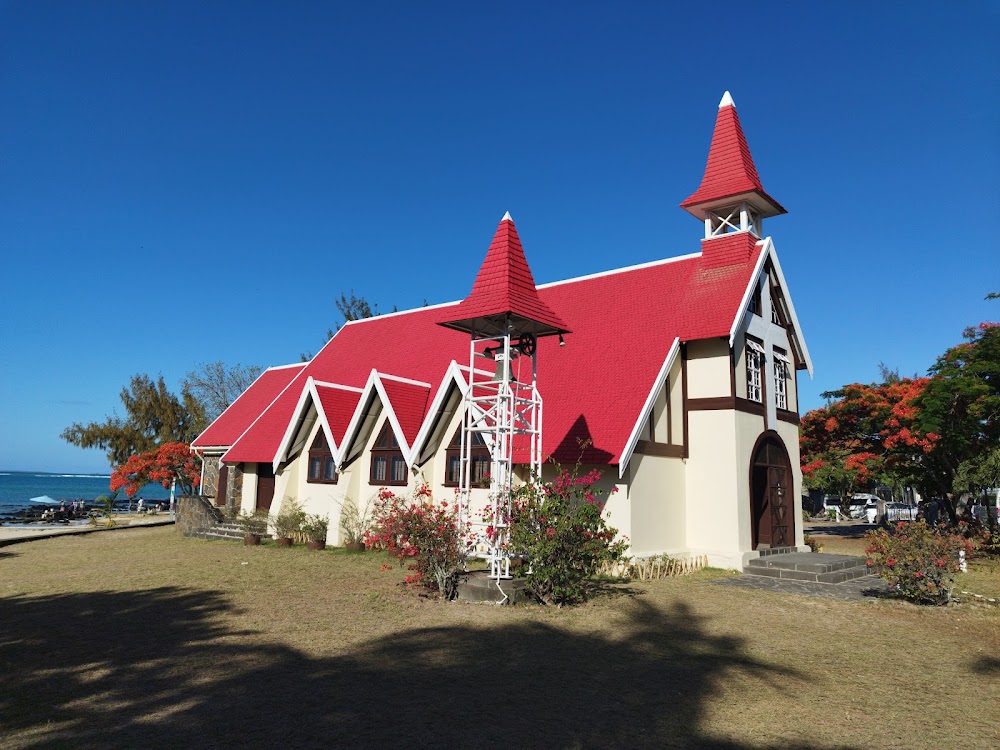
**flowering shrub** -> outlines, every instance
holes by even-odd
[[[822,544],[815,536],[811,535],[805,535],[803,540],[806,545],[809,546],[812,552],[817,553],[822,551]]]
[[[969,556],[973,550],[972,542],[960,534],[943,527],[930,528],[923,520],[909,523],[900,522],[891,530],[879,529],[866,533],[868,559],[866,564],[880,566],[880,575],[898,595],[918,603],[944,604],[950,600],[954,580],[949,576],[959,570],[959,554],[962,550]]]
[[[622,560],[628,545],[625,541],[614,541],[617,530],[606,525],[602,512],[604,504],[594,486],[601,477],[597,469],[581,477],[563,470],[554,481],[543,485],[527,484],[513,490],[509,542],[510,552],[526,556],[530,567],[526,577],[528,591],[542,603],[568,604],[586,601],[598,569],[605,564],[613,564]],[[495,533],[489,527],[486,535]]]
[[[123,488],[127,497],[133,498],[146,483],[158,482],[167,490],[175,479],[182,489],[183,494],[191,494],[200,481],[200,460],[185,443],[174,442],[161,445],[158,449],[144,453],[130,456],[125,463],[115,468],[110,480],[110,491],[115,492]]]
[[[373,526],[365,533],[364,542],[369,548],[384,549],[402,561],[410,559],[409,569],[415,572],[405,578],[406,583],[438,591],[444,599],[452,599],[456,592],[458,566],[460,562],[459,544],[461,536],[456,506],[445,501],[433,501],[430,488],[424,485],[415,491],[412,498],[399,497],[387,488],[380,488],[373,513]]]

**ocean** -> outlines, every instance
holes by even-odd
[[[32,498],[46,496],[51,498],[57,503],[62,500],[70,501],[83,499],[87,504],[92,504],[97,497],[110,494],[109,489],[110,475],[44,473],[34,472],[4,471],[0,474],[0,516],[11,514],[28,507],[44,507],[44,505],[30,502]],[[150,501],[169,500],[169,491],[158,484],[148,484],[139,492],[146,501]],[[119,500],[125,500],[124,493],[119,493]]]

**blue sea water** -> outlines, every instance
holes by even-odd
[[[69,501],[82,499],[90,505],[99,496],[110,494],[109,487],[110,475],[44,473],[34,472],[0,471],[0,515],[7,515],[28,507],[40,507],[30,502],[31,498],[47,496],[58,502],[64,500]],[[169,499],[169,491],[157,484],[145,485],[140,493],[144,499],[156,501]],[[119,498],[124,500],[124,493],[120,493]]]

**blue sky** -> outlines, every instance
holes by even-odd
[[[172,387],[200,361],[285,364],[319,348],[339,317],[332,300],[350,288],[388,310],[464,298],[501,215],[512,212],[538,283],[697,251],[703,227],[677,206],[700,182],[719,98],[730,89],[765,188],[790,212],[768,222],[815,365],[816,378],[800,377],[803,410],[822,404],[819,394],[846,382],[876,380],[880,361],[907,374],[920,373],[972,323],[1000,319],[1000,302],[984,302],[986,293],[999,290],[1000,5],[988,2],[842,3],[539,3],[316,3],[74,2],[0,2],[0,255],[0,469],[95,471],[108,468],[102,453],[69,447],[57,435],[69,423],[102,420],[120,406],[118,394],[134,372],[162,373]]]

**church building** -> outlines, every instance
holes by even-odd
[[[554,463],[602,471],[601,488],[610,491],[604,513],[630,544],[630,556],[706,556],[710,565],[738,569],[770,547],[803,547],[797,374],[813,368],[772,238],[764,233],[764,220],[786,212],[763,188],[733,102],[727,91],[719,106],[701,186],[679,205],[703,225],[703,236],[687,255],[536,285],[527,260],[531,253],[569,253],[563,248],[529,248],[528,257],[509,213],[500,221],[467,299],[347,322],[310,362],[269,368],[192,445],[206,459],[202,493],[218,506],[278,511],[284,501],[297,500],[308,512],[330,515],[329,544],[342,544],[341,514],[346,506],[365,507],[382,486],[404,494],[426,484],[438,499],[453,499],[465,464],[473,481],[473,505],[487,502],[492,444],[471,438],[464,458],[461,445],[466,397],[477,361],[500,367],[495,352],[475,348],[459,323],[496,309],[540,324],[542,332],[530,341],[532,357],[513,356],[504,363],[512,382],[537,382],[540,455],[544,480],[554,477]],[[528,480],[531,458],[515,450],[511,469],[515,482]]]

